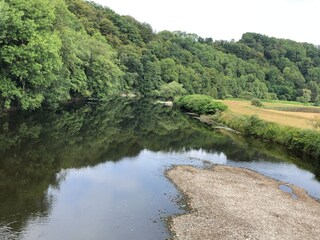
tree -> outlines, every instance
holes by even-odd
[[[147,96],[152,94],[152,91],[157,89],[161,83],[161,68],[159,62],[160,61],[153,62],[149,61],[148,60],[144,66],[144,75],[143,80],[139,84],[138,88],[140,92],[141,93]]]
[[[320,87],[318,83],[314,81],[309,81],[307,85],[309,90],[311,91],[311,100],[312,102],[316,102],[320,100],[319,99]]]
[[[87,39],[87,47],[90,52],[90,56],[88,60],[89,63],[86,68],[86,74],[88,78],[88,90],[90,93],[90,98],[94,99],[103,100],[112,95],[118,94],[123,88],[123,84],[121,81],[122,72],[119,68],[113,61],[115,54],[112,49],[107,43],[105,39],[99,34],[94,34],[91,38]]]
[[[303,89],[302,92],[302,96],[298,97],[297,96],[297,101],[299,101],[305,103],[310,102],[311,98],[311,91],[308,89]]]
[[[186,94],[186,90],[184,89],[182,84],[179,84],[178,82],[172,81],[174,82],[166,83],[162,84],[159,89],[159,91],[156,91],[155,95],[161,98],[173,100],[173,98]]]
[[[290,82],[294,83],[295,86],[299,88],[303,87],[305,80],[300,71],[295,67],[286,67],[283,69],[283,73],[285,80]]]
[[[311,81],[317,81],[315,82],[320,83],[320,67],[315,67],[308,69],[307,79]]]
[[[162,82],[163,81],[167,83],[174,81],[178,81],[179,74],[178,73],[176,65],[174,60],[170,58],[165,58],[160,61],[161,75]]]
[[[205,94],[220,98],[251,95],[261,98],[270,98],[292,100],[319,102],[320,66],[320,49],[312,44],[298,43],[290,40],[278,39],[255,33],[245,33],[240,41],[214,41],[210,38],[203,38],[196,35],[179,31],[173,32],[165,31],[155,34],[149,24],[139,22],[132,17],[119,15],[108,7],[104,7],[91,1],[75,0],[35,0],[31,1],[15,0],[0,0],[0,109],[7,109],[14,107],[25,109],[35,109],[42,106],[55,107],[68,100],[75,98],[87,98],[98,101],[106,99],[110,95],[118,94],[122,92],[136,92],[149,97],[161,91],[161,95],[174,95],[174,89],[181,92]]]
[[[62,63],[59,55],[61,46],[61,41],[57,33],[53,32],[53,26],[55,17],[53,5],[45,0],[38,0],[27,2],[19,0],[12,0],[8,4],[1,0],[1,16],[0,25],[4,32],[0,38],[0,56],[1,74],[6,80],[13,83],[7,85],[13,90],[14,96],[7,97],[5,93],[1,93],[6,108],[9,108],[14,99],[22,109],[34,109],[40,107],[44,99],[45,92],[57,79],[57,74],[61,68]]]

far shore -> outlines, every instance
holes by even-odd
[[[182,192],[185,196],[186,203],[189,209],[187,213],[179,216],[173,216],[169,222],[169,226],[174,240],[178,240],[245,239],[264,239],[268,240],[275,239],[317,239],[320,235],[320,203],[311,197],[302,189],[295,186],[280,182],[262,175],[253,171],[241,168],[217,165],[209,169],[200,169],[189,166],[177,166],[167,171],[167,176]],[[281,186],[286,185],[292,189],[293,193],[284,192],[278,188]]]

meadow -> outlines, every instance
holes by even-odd
[[[259,107],[251,105],[251,102],[247,100],[235,99],[222,100],[224,104],[228,106],[229,111],[241,115],[257,115],[261,119],[269,122],[273,122],[281,125],[305,129],[314,129],[314,122],[320,118],[320,107],[317,107],[296,102],[278,101],[273,101],[263,102],[264,107]]]

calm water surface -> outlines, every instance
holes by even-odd
[[[178,191],[164,176],[165,170],[176,164],[187,164],[201,167],[216,164],[222,164],[249,168],[271,177],[303,187],[313,197],[320,198],[320,185],[319,181],[320,171],[319,163],[304,157],[297,158],[289,152],[275,145],[269,145],[253,140],[245,140],[241,136],[226,132],[219,132],[205,127],[177,111],[143,101],[127,102],[123,100],[113,100],[102,106],[89,105],[61,110],[55,113],[38,112],[31,114],[14,114],[0,118],[0,239],[77,239],[140,240],[165,239],[169,238],[165,220],[168,216],[183,212]]]

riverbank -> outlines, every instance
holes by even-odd
[[[276,123],[263,120],[258,117],[260,116],[252,115],[241,115],[230,112],[214,115],[208,115],[192,116],[201,122],[210,126],[215,126],[215,128],[223,128],[232,130],[240,133],[247,137],[253,137],[266,142],[276,143],[295,151],[297,153],[313,158],[314,164],[317,165],[320,160],[320,134],[319,130],[304,129],[280,125]]]
[[[317,239],[320,233],[320,204],[315,200],[305,193],[305,191],[295,186],[291,186],[298,199],[294,199],[291,194],[283,191],[278,188],[281,183],[252,171],[245,169],[223,166],[215,166],[211,169],[204,170],[188,166],[177,166],[167,172],[167,177],[184,193],[189,209],[188,213],[173,217],[170,222],[170,230],[172,231],[174,240],[223,239]]]
[[[216,121],[238,131],[248,137],[254,137],[262,140],[279,144],[284,146],[299,153],[305,154],[311,157],[316,161],[320,161],[320,132],[316,130],[304,129],[291,127],[287,126],[283,126],[275,123],[262,120],[257,116],[253,115],[253,116],[240,115],[232,113],[227,113],[220,116],[221,117],[216,117]]]
[[[260,115],[245,114],[245,111],[236,112],[237,107],[230,108],[226,105],[227,101],[218,101],[205,95],[188,95],[175,100],[176,104],[184,111],[190,111],[199,115],[200,116],[193,117],[208,125],[213,125],[222,124],[235,130],[243,134],[248,137],[254,137],[262,140],[279,144],[297,152],[298,153],[302,153],[313,158],[317,163],[320,159],[320,132],[316,129],[320,123],[318,117],[313,121],[314,129],[310,129],[290,126],[285,124],[281,124],[282,121],[273,122],[265,120],[260,118]],[[302,108],[301,106],[290,110],[319,112],[319,108],[312,107],[306,108]],[[295,122],[294,118],[285,115],[284,121],[294,123]],[[288,107],[284,109],[286,105],[273,105],[279,107],[280,106],[282,110],[286,110]],[[234,101],[232,102],[239,103],[244,101]],[[299,115],[303,113],[295,113]]]

